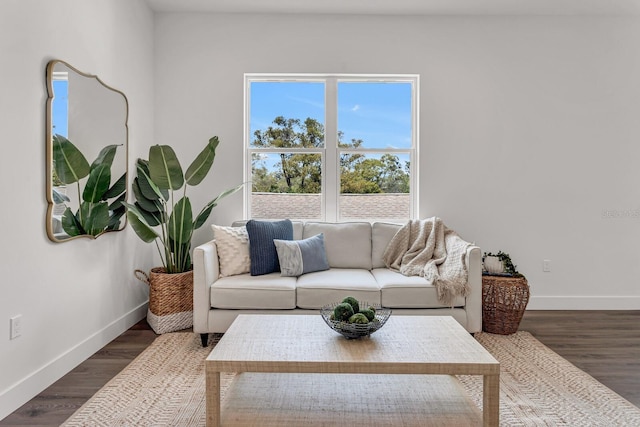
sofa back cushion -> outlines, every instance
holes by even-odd
[[[377,222],[372,225],[372,264],[373,268],[382,268],[386,266],[382,258],[384,252],[390,241],[396,233],[402,226],[401,224],[385,223]]]
[[[324,242],[326,251],[327,259],[331,268],[360,268],[370,270],[372,269],[372,233],[371,224],[366,222],[331,223],[317,222],[305,222],[303,230],[303,238],[308,238],[321,233],[324,235]]]
[[[290,221],[292,222],[293,230],[293,240],[300,240],[304,237],[302,237],[303,229],[303,222],[301,221]],[[234,221],[232,224],[233,227],[238,227],[246,225],[247,221],[249,220],[237,220],[239,221]]]

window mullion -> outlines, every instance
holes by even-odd
[[[329,78],[326,80],[325,95],[325,154],[323,157],[323,204],[325,221],[332,222],[336,222],[338,218],[339,204],[339,168],[337,142],[337,78]]]
[[[412,82],[412,148],[410,156],[410,183],[412,196],[410,200],[410,218],[419,218],[419,172],[420,169],[418,165],[419,159],[419,119],[420,115],[419,110],[419,104],[418,100],[420,95],[419,81],[416,77]]]

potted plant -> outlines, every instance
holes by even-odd
[[[489,252],[485,252],[483,255],[483,264],[484,270],[491,274],[505,274],[511,276],[518,277],[522,276],[517,270],[511,259],[509,254],[502,251],[500,251],[496,254]]]
[[[137,175],[132,184],[133,192],[136,200],[134,204],[124,203],[127,208],[127,217],[136,234],[146,243],[155,242],[162,262],[162,267],[153,268],[149,277],[142,273],[150,287],[148,320],[155,332],[162,333],[189,327],[192,323],[192,303],[193,275],[190,252],[193,232],[204,224],[213,209],[221,199],[238,191],[242,185],[226,190],[205,205],[194,218],[191,202],[187,195],[187,187],[200,184],[212,167],[219,142],[218,136],[213,136],[184,173],[173,149],[167,145],[157,145],[150,147],[148,160],[137,159]],[[162,296],[166,294],[172,296],[173,301]],[[182,295],[177,301],[174,295]]]
[[[78,196],[78,208],[75,213],[63,203],[70,202],[69,196],[53,188],[53,200],[55,204],[63,205],[64,209],[61,220],[62,228],[70,237],[85,235],[96,237],[106,231],[117,230],[120,226],[120,221],[125,212],[125,208],[122,203],[126,197],[126,173],[111,185],[111,168],[118,145],[108,145],[101,150],[94,162],[90,165],[80,150],[65,137],[56,134],[52,137],[53,159],[53,184],[58,187],[76,183]],[[82,189],[81,180],[88,177]]]

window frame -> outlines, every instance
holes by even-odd
[[[245,182],[251,181],[252,172],[252,154],[257,153],[320,153],[322,160],[321,171],[322,175],[321,214],[319,221],[333,222],[354,221],[364,221],[373,222],[378,221],[393,222],[406,221],[407,218],[392,219],[388,218],[341,218],[339,201],[340,193],[340,154],[345,153],[355,153],[370,155],[392,153],[409,155],[410,167],[409,171],[410,197],[409,219],[417,218],[419,187],[419,99],[420,91],[418,74],[338,74],[282,73],[245,73],[244,77],[243,158],[244,170],[243,177]],[[263,147],[259,148],[251,147],[251,130],[250,126],[251,102],[251,86],[252,82],[319,82],[325,84],[325,112],[324,123],[325,135],[323,148],[291,148]],[[343,82],[372,83],[386,82],[411,84],[411,146],[407,148],[338,148],[338,84]],[[251,205],[252,185],[244,185],[243,212],[245,220],[251,218]]]

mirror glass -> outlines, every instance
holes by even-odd
[[[47,64],[46,78],[48,94],[46,107],[47,127],[46,143],[47,155],[47,194],[48,206],[46,223],[47,233],[50,239],[58,243],[78,237],[96,238],[106,232],[122,230],[126,225],[125,208],[119,203],[126,200],[128,149],[128,101],[123,93],[103,83],[98,76],[84,73],[62,61],[54,60]]]

